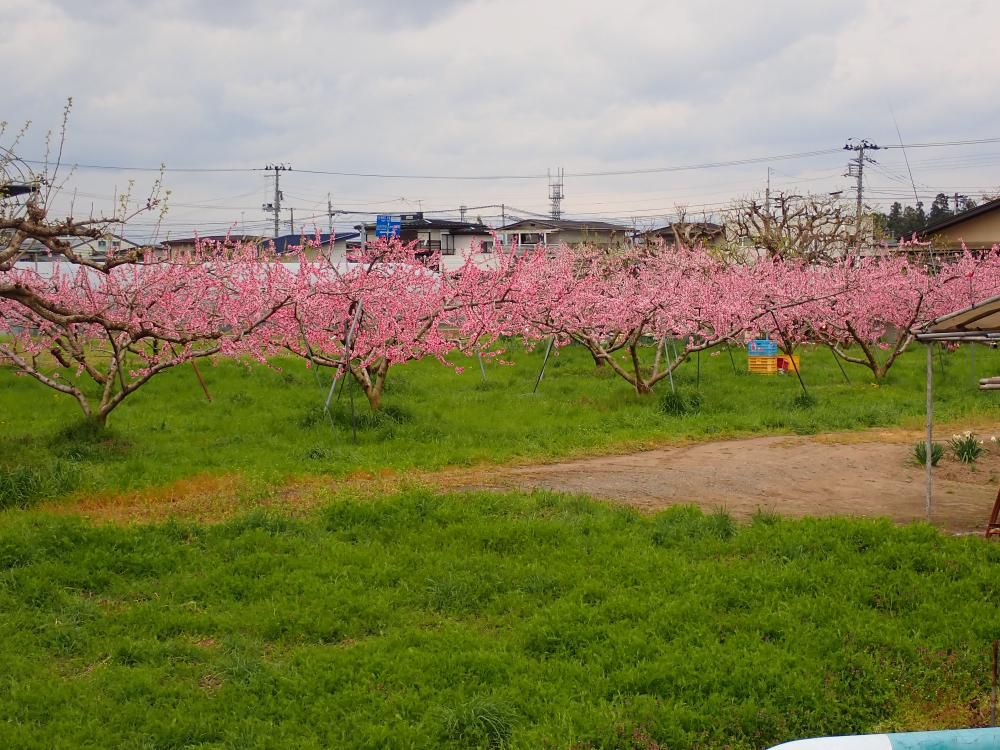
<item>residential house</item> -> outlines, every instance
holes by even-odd
[[[293,234],[281,236],[270,241],[273,245],[274,251],[282,261],[294,261],[297,257],[300,249],[304,247],[304,254],[307,259],[312,260],[321,255],[336,262],[346,259],[348,242],[356,239],[361,235],[357,232],[335,232],[332,236],[328,234]]]
[[[695,244],[710,245],[724,240],[724,226],[709,222],[679,222],[648,230],[639,234],[639,242],[652,243],[660,241],[669,244],[697,245]]]
[[[268,238],[258,235],[236,234],[226,235],[202,235],[194,237],[184,237],[164,240],[161,244],[166,255],[170,256],[193,251],[198,243],[235,243],[239,242],[258,246],[262,246],[267,242]]]
[[[487,262],[493,249],[494,235],[492,229],[478,221],[473,222],[460,220],[427,217],[421,212],[400,215],[400,240],[404,242],[418,242],[420,251],[428,256],[439,252],[444,269],[454,268],[460,265],[467,252],[474,251],[473,261],[481,263]],[[376,238],[376,223],[370,222],[355,227],[360,233],[359,241],[361,245]]]
[[[520,220],[496,230],[503,235],[507,243],[516,243],[521,250],[527,250],[539,245],[552,245],[563,244],[574,246],[586,244],[600,248],[608,248],[626,245],[631,230],[623,226],[601,221],[593,221],[562,219],[533,218]]]
[[[67,244],[74,254],[84,260],[99,262],[106,260],[109,254],[118,255],[144,246],[115,234],[107,233],[98,238],[65,237],[60,239]],[[48,247],[37,240],[32,239],[24,242],[21,247],[22,251],[22,259],[26,261],[51,261],[56,260]]]
[[[963,243],[971,250],[989,250],[993,245],[1000,244],[1000,199],[994,199],[976,207],[940,220],[927,226],[919,235],[922,240],[931,242],[931,250],[936,253],[955,253],[961,251]]]

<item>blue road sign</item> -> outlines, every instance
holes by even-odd
[[[401,222],[400,218],[385,214],[378,214],[376,220],[376,237],[380,237],[399,236],[400,232]]]

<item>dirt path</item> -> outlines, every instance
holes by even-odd
[[[707,510],[723,508],[742,519],[761,509],[789,516],[847,515],[891,518],[898,523],[924,519],[925,495],[924,470],[911,460],[912,445],[919,437],[900,431],[795,437],[767,437],[713,442],[623,455],[596,457],[543,465],[496,468],[459,487],[466,488],[539,488],[583,494],[619,501],[650,512],[679,503],[693,503]],[[1000,450],[984,454],[974,469],[946,457],[935,471],[934,524],[953,532],[983,531],[995,496],[1000,475]]]
[[[51,512],[83,515],[96,521],[126,524],[156,522],[175,517],[214,523],[255,507],[270,507],[295,515],[327,502],[333,492],[378,498],[410,485],[428,486],[444,491],[484,489],[546,489],[581,494],[626,503],[649,513],[677,503],[695,504],[708,511],[723,508],[739,518],[747,518],[759,509],[789,516],[885,516],[899,523],[924,519],[924,472],[911,459],[912,446],[921,435],[899,429],[796,437],[781,436],[717,441],[625,454],[575,459],[547,464],[492,466],[426,471],[359,473],[337,480],[319,476],[290,477],[283,485],[256,488],[240,475],[200,475],[163,486],[116,494],[100,493],[47,503],[41,507]],[[958,463],[949,453],[935,471],[934,523],[943,529],[963,534],[984,531],[1000,477],[1000,448],[991,446],[974,468]]]

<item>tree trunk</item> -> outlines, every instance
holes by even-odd
[[[369,387],[364,391],[370,406],[371,411],[375,412],[380,411],[382,395],[381,389],[377,389],[374,387]]]

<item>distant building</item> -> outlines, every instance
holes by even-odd
[[[521,250],[531,249],[538,245],[548,245],[565,244],[571,246],[586,244],[601,248],[607,248],[625,245],[631,230],[623,226],[601,221],[588,221],[561,219],[532,218],[514,222],[498,229],[498,233],[503,234],[507,243],[516,243]]]
[[[676,244],[693,245],[697,244],[708,245],[724,240],[724,226],[708,222],[684,222],[682,223],[670,224],[643,232],[639,236],[639,241],[651,243],[659,240],[669,244]]]
[[[109,254],[119,255],[143,246],[118,235],[107,233],[98,238],[64,237],[60,239],[67,244],[74,254],[82,259],[100,262],[106,260]],[[24,241],[21,247],[23,260],[32,261],[58,261],[60,257],[54,257],[52,253],[47,246],[35,239]]]
[[[198,243],[222,244],[227,242],[234,243],[239,242],[259,246],[263,246],[268,239],[260,235],[230,234],[228,235],[202,235],[195,237],[187,237],[164,240],[161,244],[166,254],[170,256],[193,251]]]
[[[346,257],[348,244],[351,240],[356,240],[361,235],[357,232],[335,232],[332,236],[328,234],[293,234],[281,236],[272,240],[265,240],[264,245],[270,243],[273,247],[275,253],[283,260],[295,261],[301,249],[304,249],[304,254],[307,259],[312,260],[320,256],[337,261],[342,260]]]
[[[474,222],[450,219],[428,218],[421,212],[400,215],[400,232],[399,237],[402,242],[418,242],[418,251],[428,256],[439,252],[445,269],[457,267],[466,253],[470,251],[477,251],[475,260],[485,262],[493,251],[493,229],[478,221]],[[373,221],[354,227],[360,232],[359,247],[364,243],[376,239],[376,226]]]
[[[996,244],[1000,244],[1000,199],[995,199],[976,207],[940,220],[927,226],[919,235],[922,240],[929,241],[934,252],[960,252],[963,243],[971,250],[987,250]]]

